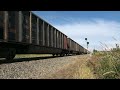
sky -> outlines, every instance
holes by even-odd
[[[105,50],[105,49],[109,50],[116,47],[117,46],[115,45],[120,43],[120,11],[31,11],[34,13],[38,16],[52,25],[60,31],[62,32],[84,47],[87,48],[87,45],[85,39],[86,38],[89,43],[88,48],[89,51],[93,51],[93,49],[100,50]]]

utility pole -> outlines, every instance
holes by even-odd
[[[87,55],[88,53],[88,46],[89,42],[87,42]]]
[[[116,45],[116,49],[118,50],[119,49],[119,45],[117,43]]]
[[[88,46],[89,42],[87,42],[87,48],[88,50]]]
[[[87,55],[88,53],[88,46],[89,42],[87,42],[87,38],[85,38],[85,39],[87,46]]]
[[[87,51],[88,49],[88,45],[87,38],[85,38],[85,39],[87,46]]]

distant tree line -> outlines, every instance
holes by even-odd
[[[94,49],[93,52],[93,53],[98,52],[98,51]]]

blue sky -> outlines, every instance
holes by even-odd
[[[89,50],[92,51],[94,48],[98,50],[105,50],[105,48],[109,50],[110,48],[114,48],[116,43],[119,44],[120,36],[120,11],[33,11],[34,13],[40,17],[45,20],[52,25],[62,32],[64,33],[71,38],[80,44],[84,47],[86,47],[86,43],[84,39],[85,38],[87,37],[89,42],[90,42],[89,46]]]

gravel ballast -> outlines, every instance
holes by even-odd
[[[60,70],[64,68],[64,66],[66,66],[75,62],[76,58],[80,57],[84,57],[84,55],[76,55],[78,56],[73,56],[61,57],[51,58],[38,60],[26,61],[18,62],[10,63],[6,63],[0,64],[0,79],[46,79],[46,77],[47,77],[53,73],[58,72],[56,71]]]

